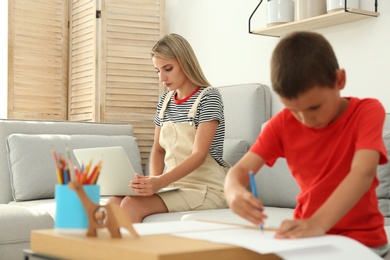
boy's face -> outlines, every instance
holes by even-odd
[[[315,86],[302,94],[301,94],[295,99],[287,99],[280,96],[280,99],[287,109],[291,111],[295,118],[304,125],[311,128],[324,128],[338,118],[345,110],[348,105],[348,100],[340,98],[340,90],[344,88],[345,84],[345,70],[338,70],[336,78],[336,82],[334,87],[329,87]]]

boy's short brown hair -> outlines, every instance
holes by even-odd
[[[330,43],[320,34],[312,32],[295,32],[283,37],[274,50],[271,61],[271,76],[272,86],[274,90],[279,96],[290,99],[297,98],[298,96],[314,86],[329,87],[333,87],[336,79],[336,73],[339,68],[337,59]]]

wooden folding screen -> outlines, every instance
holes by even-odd
[[[134,131],[137,138],[144,164],[145,164],[153,142],[154,127],[153,120],[155,114],[158,98],[162,91],[156,72],[151,62],[150,51],[154,44],[164,34],[164,16],[165,8],[164,1],[158,0],[106,0],[101,2],[101,7],[90,0],[78,0],[71,4],[70,38],[69,109],[69,119],[77,121],[89,121],[131,123],[134,127]]]
[[[68,42],[68,0],[9,0],[9,11],[8,86],[8,118],[31,119],[44,119],[67,120],[67,114]]]
[[[102,122],[128,122],[133,125],[140,149],[144,164],[145,164],[154,138],[154,128],[153,119],[155,115],[157,100],[163,89],[159,85],[156,72],[151,60],[150,51],[156,42],[164,33],[164,16],[165,10],[164,1],[158,0],[107,0],[102,2],[101,25],[101,36],[102,50],[101,54],[100,117]]]
[[[96,17],[97,7],[96,0],[74,0],[70,2],[69,27],[70,42],[69,47],[69,91],[68,112],[70,121],[99,121],[99,92],[98,63],[99,65],[98,54],[99,46],[97,27],[98,22]]]
[[[154,127],[153,120],[158,99],[163,90],[151,61],[150,50],[156,42],[164,33],[165,0],[68,0],[33,0],[9,0],[9,79],[8,118],[41,119],[52,119],[59,120],[132,123],[140,148],[145,165],[153,140]]]

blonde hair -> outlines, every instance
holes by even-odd
[[[151,50],[151,56],[160,58],[165,59],[173,59],[177,60],[186,76],[193,84],[197,86],[201,86],[205,87],[210,86],[210,84],[204,75],[199,63],[193,50],[191,46],[185,38],[177,34],[168,34],[159,40]]]

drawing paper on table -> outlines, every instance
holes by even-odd
[[[354,255],[359,257],[359,259],[381,259],[369,249],[356,241],[346,237],[331,235],[316,237],[297,239],[274,239],[275,231],[264,231],[264,234],[259,230],[247,228],[238,228],[238,229],[191,232],[176,234],[173,235],[186,238],[204,240],[212,242],[229,244],[238,246],[263,254],[302,250],[303,251],[312,248],[318,248],[331,246],[337,248],[341,252],[345,251],[348,256]],[[372,257],[370,258],[364,258],[363,256]]]
[[[137,223],[133,224],[134,228],[140,236],[147,235],[175,234],[190,232],[208,231],[219,230],[223,229],[224,230],[229,230],[233,229],[242,228],[242,226],[216,223],[211,222],[199,221],[173,221],[167,222],[145,223]]]

